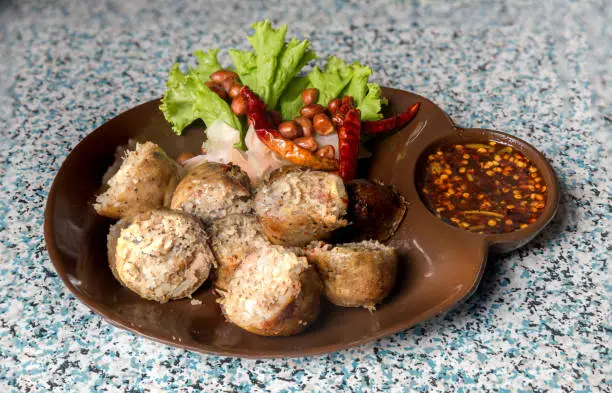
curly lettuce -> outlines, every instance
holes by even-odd
[[[334,56],[333,56],[328,59],[323,71],[316,67],[308,74],[308,78],[312,86],[319,90],[319,96],[318,103],[325,106],[333,99],[338,97],[351,80],[353,73],[352,69],[342,60]]]
[[[282,26],[277,29],[273,28],[268,20],[252,24],[254,31],[253,35],[248,37],[254,52],[238,50],[229,50],[234,66],[243,84],[249,86],[264,102],[269,110],[273,110],[278,107],[280,99],[288,85],[306,64],[312,60],[316,59],[316,54],[309,49],[310,44],[308,40],[300,40],[293,38],[288,42],[284,42],[287,30],[287,25]]]
[[[382,110],[382,106],[388,104],[388,100],[384,97],[381,97],[382,90],[378,84],[372,83],[367,83],[366,88],[367,92],[365,96],[358,101],[358,107],[361,112],[361,120],[366,121],[373,121],[383,119]]]
[[[352,96],[357,107],[361,110],[361,120],[377,120],[383,117],[381,113],[382,105],[386,104],[386,100],[381,97],[381,89],[379,85],[372,83],[368,83],[369,77],[374,73],[370,67],[361,65],[357,61],[348,66],[343,60],[333,56],[328,59],[323,71],[316,66],[308,76],[309,81],[311,85],[319,90],[319,104],[326,105],[334,98],[340,98],[346,95]]]
[[[219,50],[217,49],[212,49],[205,53],[201,50],[197,50],[192,54],[198,59],[198,65],[193,71],[203,83],[210,79],[209,78],[211,74],[221,69],[222,69],[217,57]]]
[[[170,70],[165,93],[160,108],[167,121],[171,124],[173,132],[180,136],[184,129],[196,120],[201,119],[207,126],[212,124],[215,120],[221,120],[233,128],[242,132],[243,128],[241,123],[237,116],[232,112],[229,104],[206,86],[204,82],[209,79],[210,74],[222,68],[217,59],[218,49],[207,52],[197,51],[193,54],[198,58],[199,62],[197,68],[190,68],[186,74],[181,71],[178,64],[174,64]],[[239,144],[237,148],[244,148],[244,144]]]

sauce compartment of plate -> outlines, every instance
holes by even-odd
[[[435,140],[419,156],[415,171],[415,185],[421,201],[434,216],[447,224],[484,237],[494,250],[503,252],[510,251],[523,245],[543,229],[553,217],[558,204],[558,190],[554,172],[542,154],[525,142],[502,132],[478,129],[457,129],[455,133]]]

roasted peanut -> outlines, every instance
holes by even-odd
[[[290,139],[294,139],[303,136],[302,128],[294,121],[287,121],[279,124],[278,129],[279,133],[284,137]]]
[[[226,98],[227,100],[227,94],[223,89],[223,88],[214,82],[208,80],[205,84],[208,88],[214,92],[220,97],[225,100]]]
[[[313,136],[309,136],[311,137],[301,137],[294,140],[292,141],[295,143],[299,146],[303,148],[312,152],[316,151],[318,147],[318,145]]]
[[[215,72],[210,75],[210,80],[216,83],[220,84],[224,81],[228,79],[235,79],[235,80],[239,79],[238,75],[234,72],[229,70],[220,70]]]
[[[223,80],[220,82],[218,82],[219,86],[221,86],[221,89],[222,87],[224,91],[229,92],[229,91],[231,87],[236,81],[235,79],[229,78],[224,80]]]
[[[241,96],[236,96],[238,97],[234,98],[231,104],[231,108],[232,112],[238,116],[244,115],[246,112],[246,104],[244,100]]]
[[[330,145],[326,145],[318,149],[315,154],[318,156],[326,158],[335,158],[335,150],[334,146]]]
[[[311,119],[318,113],[321,113],[325,111],[325,109],[322,105],[318,104],[309,104],[311,105],[306,105],[300,110],[300,114],[305,117]]]
[[[194,153],[188,152],[183,152],[177,157],[176,161],[181,165],[183,165],[185,162],[186,161],[196,156]]]
[[[329,111],[332,115],[340,108],[341,104],[341,99],[336,98],[328,102],[328,109]]]
[[[306,117],[300,116],[296,117],[294,121],[302,128],[303,136],[307,137],[312,136],[314,131],[312,121]]]
[[[241,90],[243,86],[238,82],[234,80],[230,85],[227,91],[230,97],[230,98],[234,99],[235,98],[239,95]]]
[[[316,104],[319,96],[319,92],[317,88],[307,88],[302,92],[301,97],[302,101],[305,105]]]
[[[334,125],[330,119],[326,114],[322,113],[317,113],[313,119],[313,126],[315,131],[320,135],[328,135],[335,131]]]
[[[282,124],[282,117],[280,112],[278,111],[271,111],[270,114],[271,119],[274,125],[278,126],[281,122]]]

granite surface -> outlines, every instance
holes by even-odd
[[[272,391],[511,392],[599,392],[611,390],[610,325],[610,294],[612,287],[608,265],[610,220],[609,139],[612,119],[610,90],[611,12],[607,1],[457,1],[451,3],[432,1],[348,3],[337,1],[272,3],[219,1],[198,4],[181,1],[56,1],[40,2],[0,0],[0,179],[0,392],[95,391],[121,392]],[[404,332],[361,347],[312,358],[265,360],[249,360],[202,355],[158,344],[111,326],[70,295],[56,274],[47,254],[42,232],[44,202],[54,176],[66,155],[90,131],[124,110],[161,95],[169,66],[176,60],[186,61],[196,48],[247,46],[244,36],[250,23],[264,18],[290,23],[290,34],[310,38],[318,53],[333,54],[372,65],[378,83],[417,92],[438,103],[459,125],[504,130],[527,140],[542,150],[558,173],[563,193],[559,215],[551,226],[530,244],[512,254],[491,257],[480,288],[471,299],[450,312]]]

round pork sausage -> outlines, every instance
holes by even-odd
[[[344,217],[347,210],[348,200],[343,181],[338,175],[327,172],[309,170],[297,167],[285,167],[271,173],[268,179],[259,188],[254,199],[254,209],[257,216],[267,237],[271,243],[288,246],[304,246],[314,240],[326,239],[335,229],[348,225]]]
[[[157,145],[151,142],[137,143],[133,150],[121,150],[117,156],[115,162],[107,171],[103,180],[106,184],[106,190],[97,196],[94,208],[98,214],[110,218],[119,219],[150,210],[169,206],[172,194],[180,178],[179,165],[171,158]]]
[[[228,320],[246,330],[255,334],[269,336],[286,336],[299,333],[316,319],[320,310],[321,282],[314,269],[307,261],[305,257],[299,257],[292,252],[278,246],[268,246],[251,253],[239,266],[231,279],[227,290],[219,301],[223,312]]]
[[[364,241],[357,243],[349,243],[335,246],[331,246],[321,242],[313,242],[306,250],[306,256],[311,264],[316,266],[324,285],[324,293],[328,300],[334,304],[347,307],[364,307],[374,311],[376,304],[380,303],[389,293],[394,285],[396,277],[398,259],[395,249],[375,241]]]
[[[190,169],[177,186],[171,201],[171,209],[180,210],[196,215],[208,224],[215,219],[221,218],[229,214],[248,213],[252,210],[251,197],[251,184],[248,176],[239,166],[205,161]]]
[[[108,236],[108,249],[109,265],[114,276],[121,284],[144,298],[160,302],[187,297],[197,290],[208,277],[212,267],[216,264],[214,256],[207,242],[208,238],[203,225],[196,217],[175,211],[161,209],[138,214],[120,221],[112,227]]]

